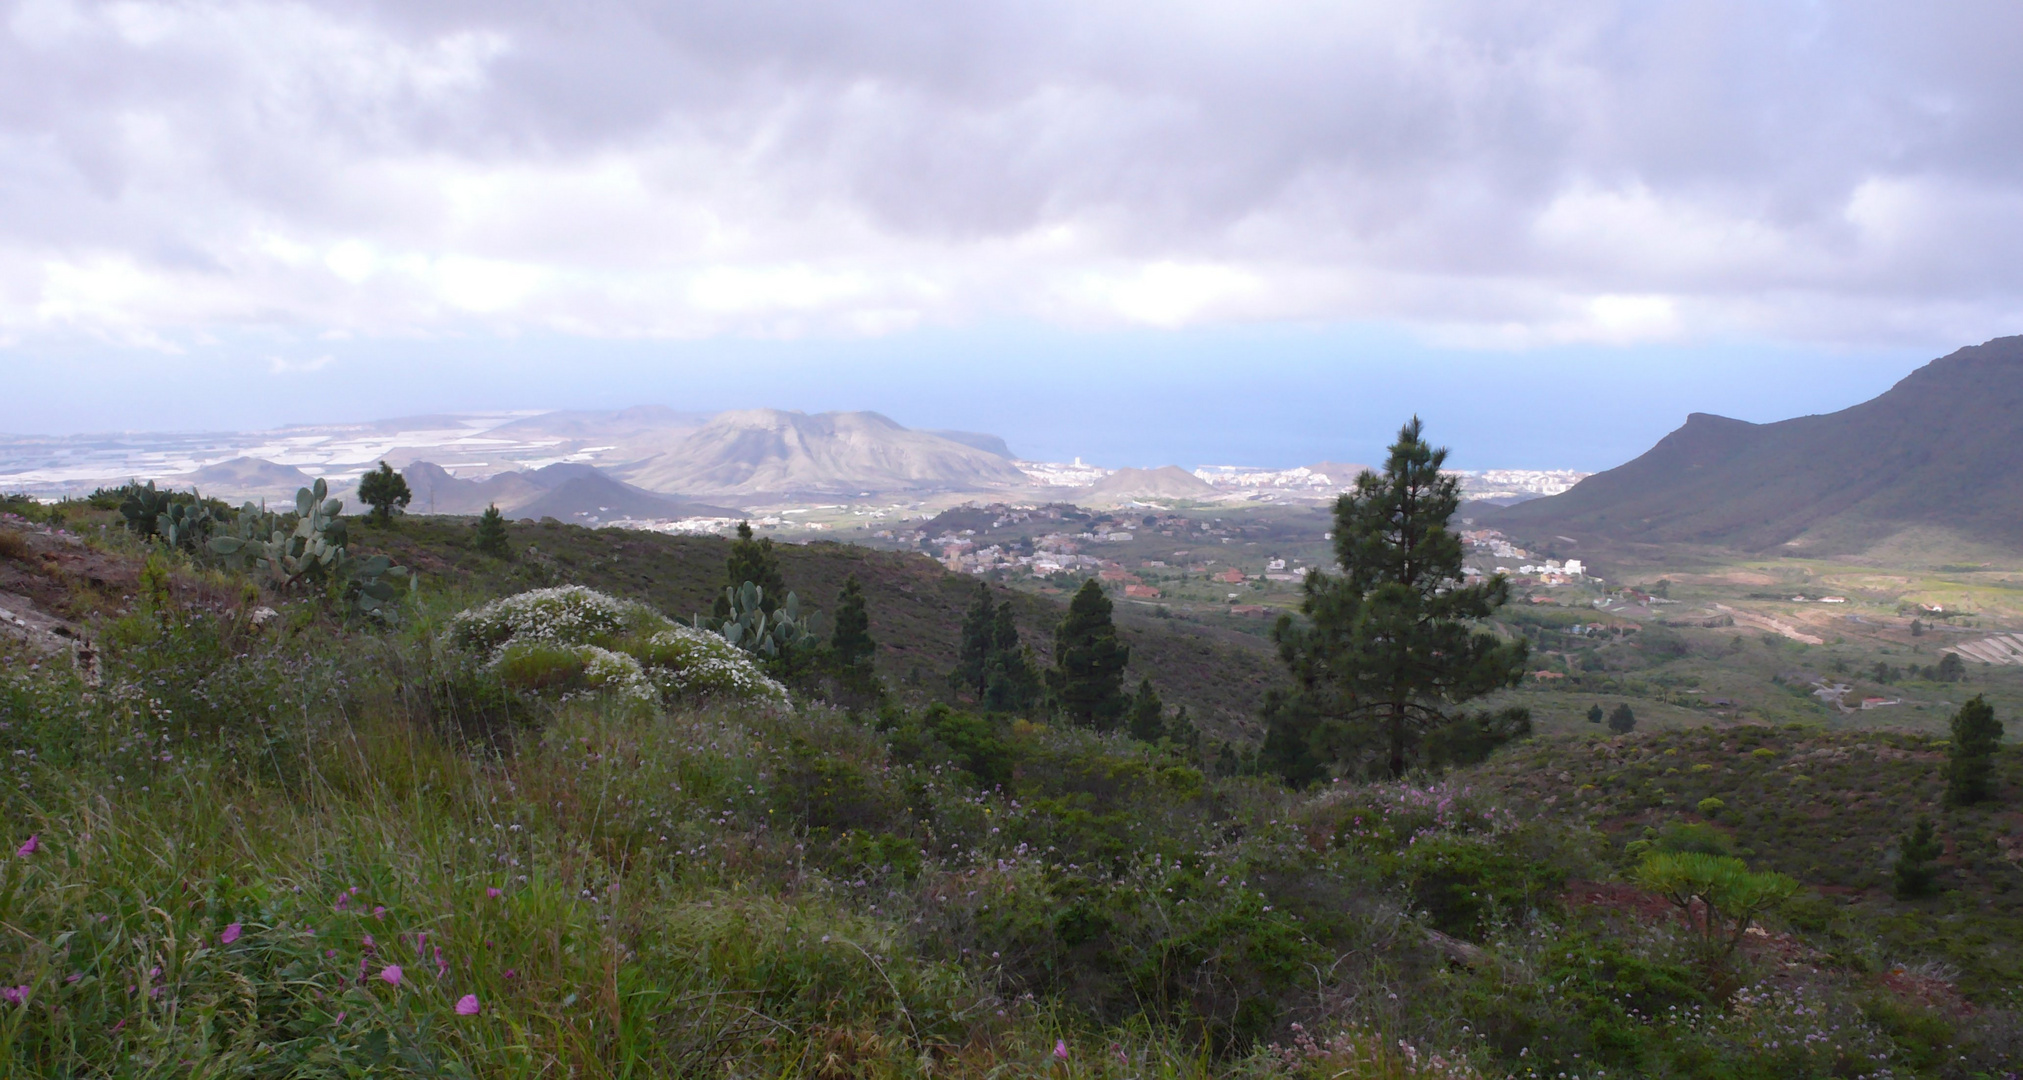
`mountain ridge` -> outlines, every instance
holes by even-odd
[[[2023,336],[2011,336],[1958,350],[1918,368],[1881,395],[1846,409],[1760,424],[1698,412],[1637,459],[1582,481],[1566,493],[1521,503],[1487,518],[1499,527],[1650,543],[1702,543],[1756,552],[1782,547],[1827,552],[1858,551],[1910,527],[1940,526],[1972,539],[2023,547]]]

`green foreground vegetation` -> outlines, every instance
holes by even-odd
[[[351,547],[415,570],[422,583],[389,619],[347,605],[342,586],[276,593],[196,552],[114,531],[67,536],[16,520],[1,527],[0,573],[88,632],[95,650],[83,666],[9,645],[0,686],[6,856],[0,886],[0,1058],[13,1074],[45,1076],[573,1076],[2002,1077],[2020,1061],[2017,838],[2023,759],[2014,745],[1993,752],[1985,801],[1947,804],[1947,743],[1926,736],[1753,725],[1613,733],[1600,724],[1522,742],[1444,776],[1288,788],[1206,722],[1209,739],[1152,738],[1134,711],[1097,729],[947,700],[975,581],[837,546],[779,552],[782,583],[835,610],[852,574],[863,613],[890,693],[853,694],[803,679],[791,700],[734,677],[700,693],[669,621],[707,611],[725,576],[726,545],[545,526],[506,526],[508,558],[479,552],[471,522],[397,518],[351,528]],[[1268,676],[1213,639],[1133,632],[1130,665],[1207,721],[1222,693],[1259,701]],[[1901,839],[1920,815],[1936,823],[1929,896],[1892,896]],[[500,598],[583,583],[618,597],[598,627],[539,600]],[[1006,594],[1007,621],[1043,648],[1064,608]],[[1189,655],[1228,665],[1240,687],[1192,691]]]

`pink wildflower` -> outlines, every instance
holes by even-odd
[[[446,976],[448,971],[448,966],[439,945],[433,949],[434,959],[438,972],[439,978]]]
[[[1065,1041],[1057,1039],[1056,1045],[1054,1049],[1054,1056],[1056,1060],[1064,1062],[1069,1059],[1069,1052]]]
[[[487,887],[486,894],[488,898],[496,899],[502,897],[502,889],[495,887]]]
[[[455,1003],[455,1012],[459,1015],[477,1015],[480,1011],[480,1004],[476,994],[466,994]]]
[[[237,941],[242,933],[242,924],[235,922],[224,928],[219,937],[220,944],[229,945]]]
[[[382,921],[385,919],[386,909],[384,906],[374,906],[372,913],[374,918]]]
[[[403,974],[401,967],[397,965],[388,965],[380,972],[380,978],[389,984],[397,986],[401,983]]]
[[[335,911],[342,912],[348,909],[349,905],[349,894],[340,891],[333,906]]]
[[[26,857],[33,854],[39,850],[39,834],[33,834],[22,844],[18,847],[16,853],[17,857]]]
[[[28,999],[31,988],[30,984],[10,987],[0,987],[0,998],[10,1003],[18,1004],[25,1003]]]
[[[368,953],[376,951],[376,943],[372,935],[366,933],[362,938],[362,947]]]

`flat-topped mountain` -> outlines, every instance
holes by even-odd
[[[1698,413],[1636,460],[1583,480],[1564,494],[1530,501],[1489,517],[1497,526],[1525,534],[1560,534],[1639,542],[1705,543],[1756,551],[1782,546],[1809,551],[1858,551],[1908,528],[1939,528],[1978,542],[2023,548],[2023,337],[2004,337],[1933,360],[1876,398],[1838,412],[1761,424]]]
[[[617,475],[647,490],[719,497],[764,493],[854,495],[860,492],[973,490],[1026,484],[1026,477],[1004,455],[931,432],[910,430],[875,412],[807,413],[768,409],[723,412],[693,430],[648,433],[621,443],[618,454],[631,463],[611,469]]]

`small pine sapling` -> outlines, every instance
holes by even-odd
[[[478,521],[474,544],[477,550],[485,554],[503,558],[510,557],[511,552],[503,516],[495,504],[489,506]]]
[[[1934,835],[1931,819],[1921,817],[1910,831],[1900,841],[1898,858],[1894,868],[1895,894],[1898,899],[1912,899],[1932,895],[1937,871],[1935,861],[1943,849]]]

